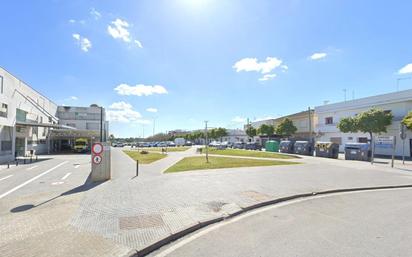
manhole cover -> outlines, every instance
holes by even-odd
[[[127,217],[123,217],[119,218],[119,228],[122,230],[128,230],[133,229],[146,228],[159,227],[164,225],[163,219],[162,219],[161,215],[157,214],[154,214],[150,215],[142,215]]]
[[[215,212],[219,212],[223,206],[227,204],[227,203],[216,201],[211,201],[206,203],[208,207],[209,208]]]
[[[264,201],[269,199],[271,198],[267,195],[262,193],[260,193],[256,191],[245,191],[241,193],[241,194],[246,197],[252,199],[256,201]]]

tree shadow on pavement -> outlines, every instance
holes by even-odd
[[[38,207],[61,197],[70,195],[87,191],[105,182],[106,181],[98,182],[91,182],[90,177],[92,175],[89,175],[84,184],[74,188],[50,199],[40,203],[36,205],[30,204],[23,205],[15,207],[14,208],[10,210],[10,212],[15,213],[26,211],[36,207]]]

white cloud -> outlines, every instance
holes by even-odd
[[[237,116],[235,117],[231,120],[232,122],[241,123],[245,123],[246,122],[246,118],[240,117],[241,116]]]
[[[412,63],[410,63],[401,68],[398,72],[400,74],[405,74],[412,73]]]
[[[288,70],[288,66],[286,65],[281,65],[280,67],[282,70],[282,72],[286,72]]]
[[[144,125],[149,124],[152,122],[150,120],[144,119],[141,119],[134,121],[139,124],[146,124]]]
[[[102,16],[100,12],[99,12],[94,8],[93,7],[90,11],[90,15],[96,20],[100,19],[101,17]]]
[[[155,113],[159,111],[155,108],[147,108],[146,111],[149,112]]]
[[[119,84],[114,90],[120,95],[131,95],[142,96],[146,96],[154,94],[167,94],[168,92],[163,86],[159,85],[153,85],[155,86],[139,84],[134,86],[132,86],[125,84]]]
[[[141,117],[142,117],[140,113],[134,110],[131,104],[121,101],[122,102],[117,102],[113,103],[109,106],[109,110],[107,112],[107,117],[109,121],[113,122],[128,123],[132,122],[137,123],[141,123],[142,121]]]
[[[78,97],[74,96],[70,96],[70,100],[74,100],[74,101],[78,100]]]
[[[317,60],[325,58],[327,55],[326,53],[316,53],[312,54],[309,58],[312,60]]]
[[[71,19],[67,22],[71,23],[75,23],[77,21],[73,19]]]
[[[86,52],[90,51],[89,50],[92,46],[91,41],[88,39],[79,35],[80,34],[72,34],[72,36],[76,41],[77,43],[80,47],[82,51]]]
[[[265,61],[260,62],[259,63],[257,58],[245,58],[238,61],[233,65],[233,68],[236,69],[236,72],[245,71],[249,72],[250,71],[260,72],[263,74],[269,73],[273,70],[278,67],[282,64],[282,60],[278,59],[275,57],[267,57]]]
[[[144,48],[143,47],[142,43],[138,40],[134,40],[135,44],[140,48]]]
[[[265,74],[263,77],[259,78],[259,81],[266,81],[271,80],[277,76],[276,74]]]
[[[132,109],[132,105],[123,101],[119,101],[121,102],[116,102],[111,104],[109,107],[111,109],[119,110],[128,109]]]
[[[114,25],[114,26],[109,25],[107,28],[108,33],[114,38],[123,40],[125,42],[129,42],[131,41],[130,36],[130,34],[127,28],[129,27],[129,24],[125,21],[118,18],[110,23]]]

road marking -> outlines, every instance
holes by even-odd
[[[79,168],[80,164],[74,164],[74,167],[75,169]]]
[[[61,180],[64,180],[71,175],[71,172],[68,173],[64,176],[63,176]]]
[[[14,175],[10,175],[2,178],[0,178],[0,181],[4,180],[13,176]]]
[[[36,165],[31,167],[30,167],[25,170],[31,170],[38,167],[38,165]]]
[[[53,167],[38,175],[17,186],[10,190],[0,195],[0,199],[1,199],[15,191],[21,188],[30,183],[43,176],[50,172],[67,163],[69,161],[65,161]]]
[[[59,185],[65,183],[61,181],[57,182],[54,182],[50,184],[52,185]]]

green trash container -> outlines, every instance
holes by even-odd
[[[267,142],[266,140],[265,146],[265,150],[268,152],[279,152],[279,142],[277,141],[272,140],[268,140]]]

